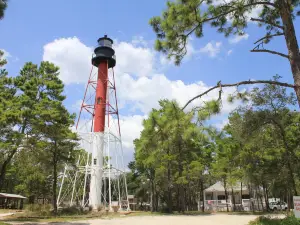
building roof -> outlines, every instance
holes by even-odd
[[[0,198],[13,198],[22,199],[26,199],[26,197],[19,195],[15,194],[1,193],[0,194]]]
[[[224,187],[222,183],[223,182],[218,181],[218,182],[204,190],[206,192],[220,192],[224,191]],[[228,190],[232,188],[233,188],[234,191],[240,191],[241,189],[241,183],[239,182],[238,181],[237,185],[233,186],[234,187],[228,186],[227,190],[228,188]],[[243,191],[248,190],[247,187],[243,186],[242,189]]]

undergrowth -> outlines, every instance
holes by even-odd
[[[296,218],[293,216],[289,216],[283,219],[274,218],[262,217],[264,216],[260,217],[255,220],[250,222],[249,225],[300,225],[300,220]]]

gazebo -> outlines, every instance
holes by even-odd
[[[0,208],[9,209],[22,209],[23,207],[23,202],[26,197],[19,195],[16,194],[0,193]]]

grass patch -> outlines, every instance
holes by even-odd
[[[5,223],[0,221],[0,225],[10,225],[6,223]]]
[[[8,213],[12,212],[16,212],[18,210],[6,209],[0,209],[0,214]]]
[[[22,213],[9,216],[3,218],[3,221],[8,222],[58,222],[79,221],[85,220],[100,219],[107,219],[120,218],[125,217],[125,213],[118,213],[108,212],[110,213],[102,212],[93,212],[88,214],[82,215],[66,215],[52,216],[32,215],[32,213]],[[130,212],[132,213],[126,215],[126,217],[129,216],[137,216],[150,215],[150,213],[146,213],[142,212],[143,213],[135,212]]]
[[[264,217],[260,217],[255,220],[250,222],[249,225],[300,225],[300,220],[296,218],[293,216],[289,216],[283,219],[273,218]]]

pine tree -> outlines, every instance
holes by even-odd
[[[300,53],[294,23],[296,15],[300,15],[300,0],[243,0],[221,1],[218,2],[210,0],[177,0],[177,1],[167,1],[167,9],[163,12],[161,17],[154,17],[149,21],[154,31],[157,34],[156,49],[168,55],[169,58],[175,58],[175,63],[179,64],[187,52],[187,48],[188,38],[194,34],[197,38],[201,38],[204,34],[204,28],[209,24],[227,37],[231,35],[244,35],[250,20],[257,22],[259,26],[264,26],[266,30],[266,35],[255,42],[256,45],[251,52],[268,53],[282,57],[288,60],[290,65],[294,81],[294,85],[272,81],[273,84],[294,88],[297,96],[299,106],[300,108]],[[287,54],[267,49],[264,46],[274,38],[284,35]],[[236,85],[259,83],[270,83],[271,81],[266,81],[258,80],[256,81],[243,81]],[[249,16],[257,7],[261,7],[261,12],[256,19]],[[226,87],[219,82],[215,88],[221,86]],[[235,86],[233,84],[225,86]]]
[[[5,13],[4,13],[7,7],[7,0],[1,0],[0,3],[0,20],[3,19]]]

